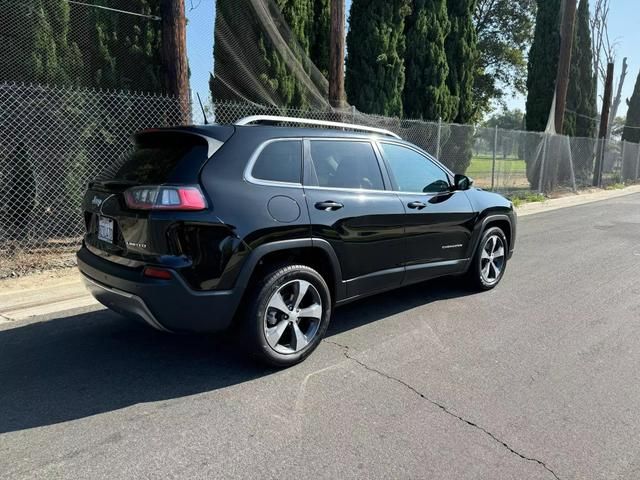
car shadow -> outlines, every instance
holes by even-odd
[[[42,322],[37,322],[0,331],[0,434],[83,418],[140,403],[167,400],[220,389],[272,374],[275,370],[259,365],[246,356],[229,336],[177,336],[158,333],[134,322],[126,321],[106,309]],[[350,329],[383,319],[390,315],[438,300],[466,295],[465,291],[457,288],[454,280],[445,279],[409,287],[354,303],[337,310],[327,335],[331,337]]]

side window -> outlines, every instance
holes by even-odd
[[[252,176],[257,179],[271,181],[291,183],[301,183],[302,155],[302,144],[301,140],[284,140],[270,143],[262,150],[253,167]]]
[[[319,187],[364,189],[375,190],[384,190],[384,185],[377,158],[371,143],[364,141],[334,141],[316,140],[311,142],[311,155],[317,178]]]
[[[450,187],[448,176],[442,169],[426,157],[408,148],[399,145],[384,143],[380,143],[386,161],[397,184],[399,191],[405,192],[428,193],[435,193],[448,191]]]

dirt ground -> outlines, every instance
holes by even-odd
[[[41,275],[47,278],[54,278],[65,274],[64,271],[75,270],[76,265],[75,254],[76,249],[71,250],[47,252],[45,251],[37,252],[19,252],[6,257],[0,255],[0,288],[5,288],[5,282],[27,276],[29,277],[29,282],[34,282],[33,275]]]

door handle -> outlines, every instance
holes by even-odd
[[[323,202],[319,202],[315,204],[315,208],[319,210],[328,211],[334,211],[342,209],[344,205],[340,203],[332,201],[325,201]]]
[[[420,201],[415,201],[408,204],[408,208],[421,210],[425,208],[426,208],[427,205],[424,203]]]

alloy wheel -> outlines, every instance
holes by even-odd
[[[482,279],[487,285],[492,285],[498,282],[499,280],[505,265],[505,242],[499,235],[495,234],[488,237],[483,245],[480,262],[481,262],[480,269]]]
[[[283,354],[294,354],[299,352],[312,342],[317,334],[320,326],[323,312],[322,300],[318,291],[310,282],[303,280],[293,280],[283,285],[273,294],[268,303],[264,317],[264,329],[265,337],[270,347],[277,352]]]

